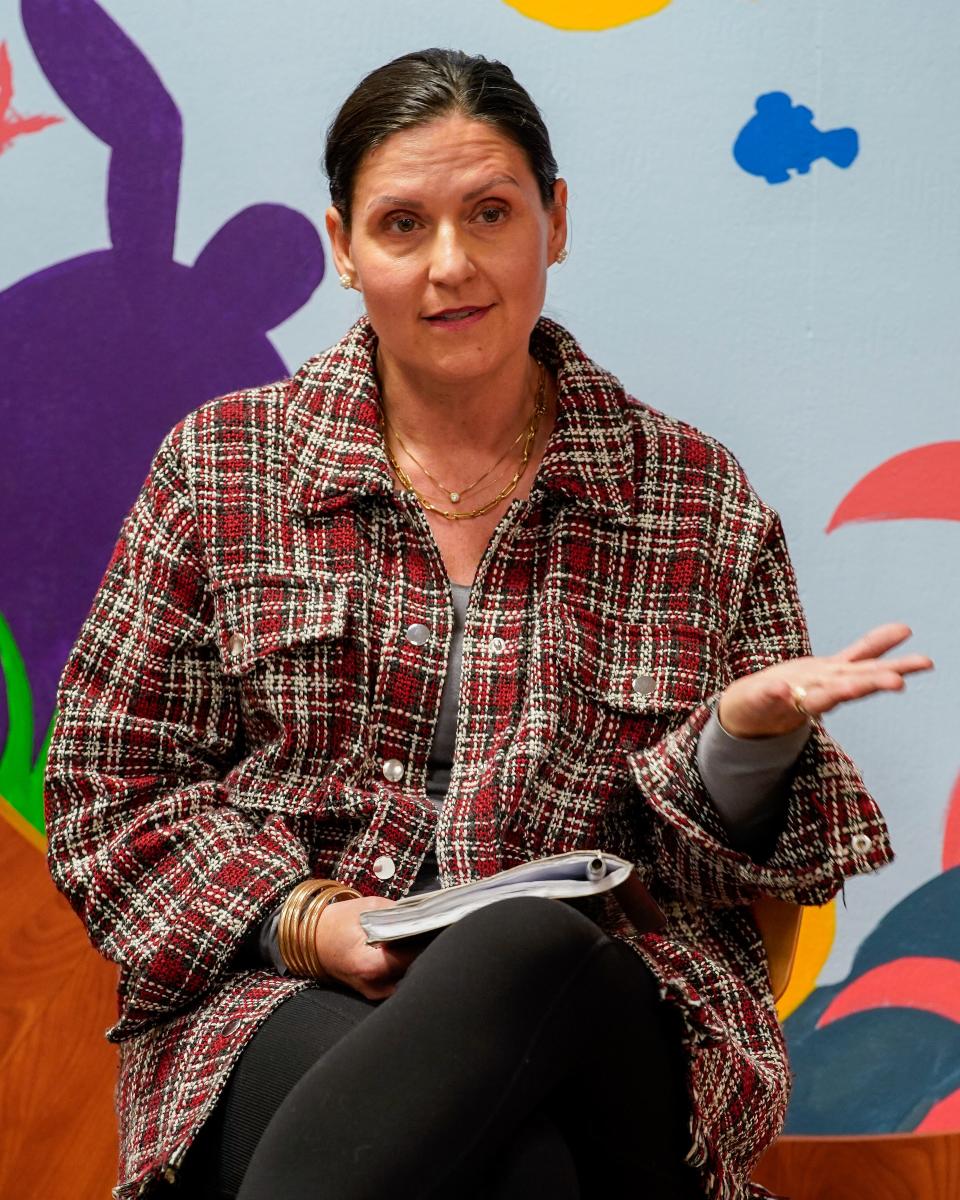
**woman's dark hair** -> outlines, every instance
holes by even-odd
[[[325,164],[333,204],[349,228],[354,180],[364,156],[392,134],[454,112],[490,124],[524,150],[546,207],[552,204],[557,168],[546,127],[537,106],[504,63],[454,50],[432,48],[404,55],[368,73],[345,101],[328,129],[325,150]]]

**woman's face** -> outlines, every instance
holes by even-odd
[[[524,151],[489,124],[455,114],[392,135],[365,157],[355,179],[350,230],[346,231],[335,208],[327,211],[327,226],[338,271],[349,273],[363,294],[366,310],[380,341],[380,354],[410,377],[441,384],[481,379],[526,358],[529,335],[542,310],[547,270],[566,240],[566,184],[556,181],[553,206],[547,211]]]

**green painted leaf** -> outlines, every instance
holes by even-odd
[[[25,665],[12,631],[4,616],[0,612],[0,672],[3,676],[8,716],[8,733],[0,760],[0,793],[42,836],[44,829],[43,783],[46,759],[56,717],[54,712],[36,763],[32,762],[34,729],[33,698]]]

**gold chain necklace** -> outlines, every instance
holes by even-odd
[[[408,457],[438,489],[448,495],[451,502],[456,503],[475,489],[499,468],[510,452],[525,436],[528,427],[526,423],[517,436],[504,451],[498,460],[474,482],[458,491],[450,489],[439,481],[416,457],[403,441],[398,432],[390,423],[384,413],[383,424],[385,430],[393,435],[396,442]]]
[[[541,362],[534,412],[529,423],[507,450],[511,449],[523,437],[523,448],[520,465],[507,485],[490,501],[476,509],[467,512],[446,510],[435,505],[416,489],[409,476],[398,463],[389,444],[386,418],[382,405],[378,405],[379,418],[385,451],[389,462],[403,487],[414,494],[421,505],[427,511],[433,512],[451,521],[472,519],[486,514],[515,490],[529,462],[541,419],[546,407],[545,399],[546,373]],[[504,455],[477,483],[492,473],[503,459]],[[434,482],[433,477],[425,472]]]

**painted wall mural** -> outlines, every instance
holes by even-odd
[[[110,149],[107,208],[111,246],[50,266],[0,293],[0,359],[4,364],[0,396],[5,441],[4,500],[30,519],[0,521],[0,560],[6,567],[0,592],[0,646],[7,690],[6,745],[0,763],[2,793],[38,831],[42,829],[41,760],[52,726],[54,692],[62,666],[107,562],[121,521],[143,481],[149,461],[164,434],[186,413],[213,395],[282,378],[288,371],[266,334],[305,304],[324,276],[324,253],[318,233],[307,217],[280,204],[261,204],[241,210],[216,232],[190,267],[173,259],[182,149],[181,114],[144,54],[93,0],[23,0],[24,28],[45,75],[69,111]]]
[[[526,16],[558,29],[574,31],[594,31],[615,28],[658,13],[670,5],[673,0],[505,0],[506,4]]]
[[[941,1132],[960,1128],[960,791],[959,775],[947,804],[941,873],[894,907],[860,946],[848,978],[840,984],[819,988],[786,1019],[785,1028],[798,1081],[788,1116],[788,1133]],[[921,447],[893,457],[863,477],[840,502],[826,527],[829,533],[851,523],[916,518],[960,521],[960,442],[952,441]]]
[[[14,92],[12,67],[6,43],[0,41],[0,155],[9,148],[16,138],[37,133],[51,125],[62,122],[62,118],[57,116],[39,115],[23,116],[14,108],[12,103]]]
[[[734,158],[744,171],[765,178],[769,184],[785,183],[791,179],[791,170],[806,175],[815,161],[822,158],[841,168],[849,168],[859,152],[858,132],[851,128],[840,128],[824,132],[815,127],[813,111],[804,105],[793,104],[789,95],[783,92],[771,92],[757,97],[754,114],[745,125],[736,139],[733,149]]]
[[[295,356],[277,349],[279,330],[306,312],[314,314],[293,354],[305,357],[333,340],[352,318],[340,289],[324,289],[324,247],[305,200],[278,203],[289,182],[262,148],[283,126],[272,110],[250,152],[266,161],[255,202],[229,189],[220,207],[203,193],[234,152],[198,126],[215,118],[234,83],[292,119],[307,110],[319,132],[351,77],[417,44],[459,44],[512,61],[535,97],[594,72],[550,121],[581,154],[572,257],[550,288],[567,288],[556,312],[592,349],[625,312],[630,385],[656,406],[675,412],[674,398],[644,395],[644,380],[683,374],[693,328],[714,369],[740,357],[748,365],[697,423],[715,433],[714,415],[743,404],[747,436],[733,450],[769,462],[778,425],[801,420],[844,366],[811,332],[817,310],[869,264],[891,229],[850,227],[871,195],[866,172],[881,157],[886,183],[920,167],[893,144],[891,111],[870,106],[890,62],[907,47],[892,26],[882,55],[838,56],[831,97],[789,62],[784,47],[818,44],[799,16],[760,5],[739,6],[695,38],[693,7],[664,0],[495,0],[467,11],[416,14],[401,33],[371,16],[370,45],[327,86],[324,62],[268,54],[256,18],[169,0],[220,58],[250,52],[260,74],[218,75],[218,62],[194,60],[148,0],[22,0],[15,29],[0,9],[0,188],[30,161],[55,163],[69,134],[85,130],[107,148],[104,212],[109,241],[44,252],[18,274],[0,275],[0,668],[0,815],[42,850],[42,770],[59,674],[153,453],[174,422],[212,396],[285,376]],[[794,980],[780,1007],[798,1079],[787,1130],[808,1134],[960,1129],[960,780],[954,747],[903,738],[903,754],[939,762],[941,784],[925,783],[908,802],[928,818],[925,846],[936,868],[918,868],[857,940],[841,970],[824,979],[844,931],[845,911],[834,905],[808,911]],[[960,521],[960,454],[953,394],[931,371],[927,409],[892,398],[897,441],[846,466],[854,439],[877,433],[882,377],[861,386],[865,363],[898,351],[874,331],[887,319],[903,266],[869,282],[825,322],[858,367],[806,426],[810,460],[783,465],[784,479],[803,473],[788,529],[806,529],[808,560],[825,560],[842,539],[855,559],[863,540],[896,526],[942,539],[943,628],[955,632],[951,605],[960,577],[950,538]],[[921,314],[905,303],[899,322],[926,351],[913,360],[958,365],[934,327],[939,313],[951,311],[949,262],[960,255],[953,223],[942,277],[928,264],[937,303]],[[717,66],[724,20],[773,29],[765,55],[726,47]],[[590,152],[608,130],[617,183],[589,200]],[[848,50],[878,28],[869,0],[843,5]],[[704,319],[656,325],[673,287],[693,315],[699,294],[715,294]],[[331,12],[304,5],[299,18],[320,47],[331,32]],[[808,594],[835,602],[838,581],[800,572]],[[184,134],[198,128],[192,192],[184,188]],[[53,201],[56,222],[70,226],[78,203],[66,188]],[[928,102],[938,120],[944,97],[928,85],[917,89],[917,112]],[[872,73],[872,87],[844,88],[843,72]],[[290,141],[299,159],[319,157],[302,132]],[[829,113],[853,124],[821,130],[815,115]],[[911,114],[905,139],[937,124]],[[652,219],[642,205],[660,193],[670,197]],[[892,888],[898,864],[866,886]],[[158,71],[161,50],[182,86]],[[928,159],[946,170],[932,131]],[[176,251],[188,226],[195,254]],[[599,228],[617,235],[607,259]],[[817,293],[824,262],[839,264]],[[602,305],[590,291],[599,277],[607,293]],[[667,163],[655,179],[645,155]],[[872,152],[857,166],[862,132]],[[945,643],[919,646],[939,659]],[[578,260],[577,230],[591,253]],[[0,238],[19,239],[19,219]],[[658,279],[657,253],[670,250]],[[753,244],[740,225],[761,231]],[[854,257],[861,233],[869,251]],[[758,382],[744,398],[746,374]]]

